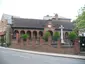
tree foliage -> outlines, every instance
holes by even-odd
[[[2,36],[0,40],[1,46],[4,46],[5,40],[4,36],[3,38]]]
[[[47,31],[44,35],[43,38],[45,41],[48,41],[49,36],[51,36],[50,32]]]
[[[56,41],[58,40],[60,36],[59,32],[55,32],[53,36],[53,40]]]
[[[72,31],[72,32],[69,33],[69,39],[72,41],[76,39],[77,38],[77,34],[76,33]]]
[[[81,7],[78,13],[78,15],[76,19],[77,20],[73,20],[75,21],[73,22],[75,26],[75,29],[74,30],[82,29],[85,28],[85,6],[83,7]]]
[[[22,37],[20,38],[23,38],[25,40],[30,36],[28,34],[24,34],[20,36]]]
[[[5,36],[6,38],[6,43],[8,47],[11,45],[11,36],[10,38],[11,34],[10,36],[11,28],[11,26],[9,25],[7,25]]]

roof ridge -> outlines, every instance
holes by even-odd
[[[23,18],[13,17],[14,19],[18,19],[29,20],[43,20],[45,19],[39,19],[27,18]],[[45,20],[45,21],[46,21],[47,20]]]

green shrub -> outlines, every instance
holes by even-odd
[[[0,42],[1,42],[1,46],[3,46],[5,42],[5,41],[4,37],[1,37]]]
[[[73,41],[78,37],[76,33],[72,31],[72,32],[69,33],[69,38],[72,42]]]
[[[44,35],[43,38],[45,41],[48,41],[49,36],[51,36],[50,32],[47,31]]]
[[[22,36],[21,34],[21,39],[22,37],[24,41],[25,40],[30,36],[27,34],[23,34]]]
[[[60,38],[60,36],[59,32],[55,32],[53,36],[53,40],[56,41]]]

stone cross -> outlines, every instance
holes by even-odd
[[[65,43],[63,37],[63,28],[64,28],[62,24],[59,28],[61,29],[61,43]]]

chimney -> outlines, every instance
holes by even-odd
[[[56,12],[55,17],[57,21],[58,19],[58,14]]]

